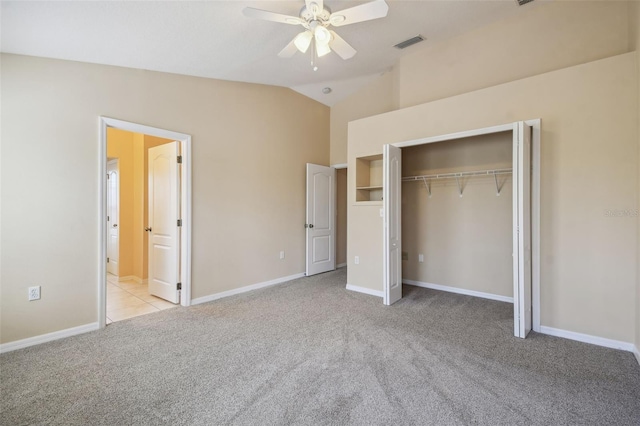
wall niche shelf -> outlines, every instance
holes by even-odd
[[[356,158],[356,203],[381,204],[382,200],[382,162],[383,158],[381,154]]]

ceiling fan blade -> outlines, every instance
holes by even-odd
[[[247,7],[243,9],[243,14],[248,17],[260,19],[270,21],[284,23],[294,25],[301,25],[307,22],[298,17],[291,16],[272,12],[253,8]]]
[[[337,34],[333,31],[330,31],[332,35],[332,39],[329,44],[329,45],[334,52],[344,60],[352,58],[357,52],[353,47]]]
[[[308,11],[312,13],[316,16],[322,12],[324,7],[323,2],[323,0],[305,0],[306,7]],[[314,12],[314,2],[316,6],[315,13]]]
[[[387,15],[389,7],[384,0],[374,0],[374,1],[357,6],[332,13],[329,20],[332,25],[337,27],[370,20],[381,18]]]
[[[291,58],[298,50],[295,44],[295,39],[294,39],[278,53],[278,57],[283,58]]]

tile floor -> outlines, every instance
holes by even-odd
[[[148,294],[148,286],[146,283],[138,283],[132,280],[118,281],[118,277],[110,274],[107,274],[107,324],[133,317],[179,306]]]

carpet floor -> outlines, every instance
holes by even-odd
[[[390,307],[383,306],[381,299],[345,290],[346,269],[340,270],[188,308],[176,308],[111,324],[102,330],[0,355],[0,420],[2,425],[262,425],[311,424],[338,425],[640,425],[640,367],[632,354],[534,333],[524,340],[512,337],[512,304],[406,286],[404,299]]]

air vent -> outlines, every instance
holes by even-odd
[[[516,0],[516,1],[520,7],[521,6],[524,5],[533,1],[534,0]]]
[[[425,38],[420,35],[411,38],[394,45],[394,47],[400,49],[404,49],[410,46],[420,42],[424,40],[424,39]]]

